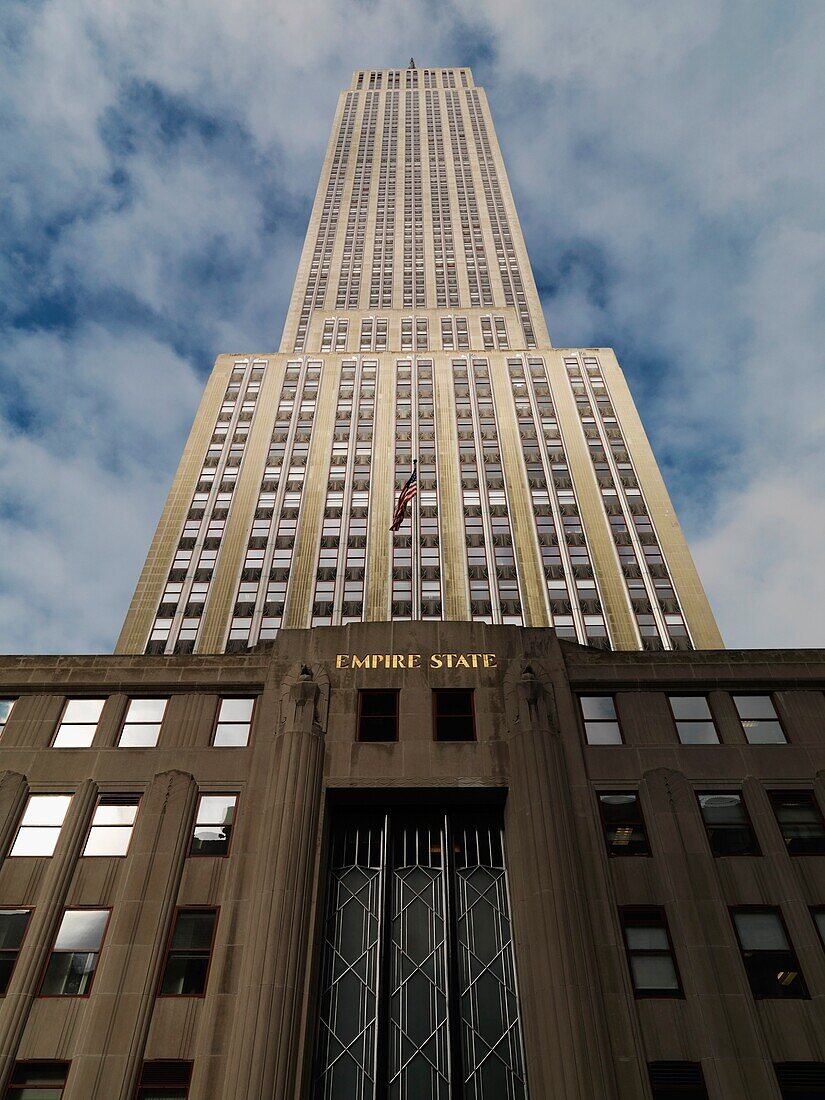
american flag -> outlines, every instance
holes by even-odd
[[[400,492],[397,501],[390,530],[395,531],[399,530],[404,520],[406,514],[407,506],[417,494],[417,460],[414,460],[412,473]]]

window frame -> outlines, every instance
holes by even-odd
[[[58,791],[30,791],[5,858],[20,858],[41,859],[52,858],[59,842],[61,833],[72,807],[72,801],[76,792]],[[41,797],[66,797],[70,800],[59,826],[49,825],[25,825],[25,815],[33,799]],[[23,828],[32,829],[59,829],[51,853],[47,854],[14,853],[14,849]]]
[[[789,934],[781,906],[763,905],[737,905],[727,906],[744,973],[754,1000],[782,1001],[787,1000],[809,1000],[810,995],[793,942]],[[735,914],[757,914],[760,913],[769,913],[777,917],[788,946],[788,953],[795,959],[796,971],[801,988],[801,993],[786,996],[758,993],[754,990],[745,955],[746,950],[743,946],[739,935],[739,931],[735,918]],[[779,953],[768,949],[757,953],[752,949],[746,949],[752,954],[770,955]]]
[[[122,859],[128,857],[135,829],[138,822],[142,798],[142,794],[120,794],[113,792],[99,793],[79,858],[86,859]],[[125,852],[121,854],[86,853],[86,851],[94,828],[114,828],[125,829],[127,826],[95,826],[95,816],[99,808],[106,803],[127,805],[135,804],[135,817],[130,827],[129,842]]]
[[[687,746],[701,745],[706,746],[722,744],[722,739],[710,705],[708,693],[698,692],[674,692],[665,692],[669,710],[679,744]],[[680,733],[679,724],[697,724],[707,722],[708,719],[678,719],[673,706],[673,698],[690,698],[703,699],[707,707],[710,722],[716,735],[716,741],[684,741]]]
[[[180,1089],[180,1082],[144,1082],[143,1077],[147,1066],[159,1067],[165,1065],[188,1066],[188,1079],[185,1085],[185,1095],[189,1097],[193,1068],[192,1060],[176,1059],[146,1059],[141,1062],[140,1073],[134,1094],[135,1100],[141,1100],[141,1094],[143,1089]]]
[[[129,749],[146,750],[153,749],[159,746],[164,724],[167,717],[167,709],[172,695],[131,695],[127,695],[127,707],[124,715],[120,723],[116,746],[119,749]],[[159,723],[157,737],[153,745],[122,745],[122,739],[126,726],[129,722],[129,713],[132,703],[145,700],[159,701],[164,700],[165,704],[163,714]],[[154,722],[133,722],[134,725],[154,725]]]
[[[235,827],[237,819],[241,792],[237,791],[215,790],[217,791],[198,789],[198,799],[195,809],[195,814],[192,825],[192,833],[186,858],[217,858],[224,859],[230,857],[235,831]],[[232,823],[230,827],[230,833],[227,845],[226,851],[222,853],[195,852],[191,849],[195,839],[195,830],[198,826],[198,813],[202,799],[206,797],[222,797],[233,796],[235,800]]]
[[[668,1060],[656,1060],[647,1063],[648,1079],[653,1100],[662,1095],[657,1090],[661,1088],[666,1089],[671,1095],[675,1093],[682,1094],[689,1100],[708,1100],[707,1086],[702,1068],[701,1061],[697,1062],[680,1060],[676,1061]],[[663,1071],[665,1067],[671,1068],[680,1067],[691,1067],[697,1070],[699,1082],[685,1085],[677,1082],[657,1082],[653,1078]]]
[[[789,838],[785,836],[783,825],[778,816],[774,796],[791,796],[808,795],[819,816],[820,822],[825,831],[825,815],[817,797],[815,789],[811,787],[801,787],[797,788],[787,787],[778,788],[766,787],[766,793],[770,804],[774,819],[781,835],[784,849],[790,858],[825,856],[825,834],[822,839],[823,849],[819,851],[792,851],[788,844],[797,838]]]
[[[73,1000],[87,999],[91,994],[110,924],[114,906],[86,905],[63,905],[60,920],[51,938],[50,947],[40,974],[36,995],[38,999]],[[46,993],[42,992],[45,981],[54,954],[94,954],[96,958],[95,966],[86,989],[83,993]],[[56,951],[55,947],[66,913],[83,911],[92,912],[106,912],[107,916],[100,939],[100,945],[96,952]]]
[[[791,744],[787,729],[777,704],[776,691],[737,691],[731,690],[729,694],[734,707],[741,730],[747,744],[751,745],[782,744]],[[736,699],[745,697],[754,698],[769,698],[775,715],[775,719],[745,719],[740,715]],[[748,738],[745,726],[745,721],[776,721],[785,741],[768,742],[752,741]]]
[[[623,726],[618,710],[616,699],[618,692],[600,692],[581,692],[576,695],[580,720],[584,737],[584,744],[589,747],[601,748],[614,747],[627,744]],[[583,700],[591,698],[608,698],[612,701],[615,718],[615,725],[617,726],[620,740],[613,742],[591,742],[588,737],[588,732],[587,728],[588,722],[602,724],[613,723],[614,719],[587,719],[584,711]]]
[[[665,907],[660,905],[623,905],[618,907],[620,925],[628,975],[633,989],[634,999],[661,999],[672,1000],[685,998],[678,961],[674,948]],[[627,928],[626,919],[636,917],[638,922],[645,914],[660,914],[668,945],[668,953],[672,963],[677,985],[676,990],[639,990],[636,985],[632,965],[632,959],[636,954],[646,957],[663,954],[661,950],[643,949],[630,950],[626,933]],[[659,927],[651,922],[649,927]]]
[[[71,1065],[71,1061],[59,1059],[21,1059],[13,1061],[11,1073],[4,1095],[4,1100],[13,1100],[20,1095],[22,1089],[32,1087],[31,1083],[25,1083],[21,1085],[16,1085],[13,1080],[15,1072],[20,1068],[27,1066],[65,1066],[64,1080],[60,1086],[60,1096],[63,1096]],[[51,1082],[45,1085],[39,1086],[35,1084],[34,1087],[40,1087],[46,1088],[51,1087]]]
[[[91,748],[98,733],[101,720],[108,696],[64,696],[64,703],[49,746],[60,750],[71,749],[82,749]],[[94,724],[94,731],[88,745],[58,745],[57,740],[63,727],[67,710],[72,702],[102,702],[100,713]],[[86,726],[92,723],[71,722],[69,726]]]
[[[228,693],[217,695],[217,704],[210,739],[210,747],[215,748],[239,749],[248,748],[252,745],[252,732],[257,713],[258,704],[260,693],[252,694]],[[252,703],[247,741],[245,745],[224,745],[216,744],[215,740],[221,720],[221,708],[224,700],[251,699]]]
[[[198,904],[175,906],[174,915],[166,939],[163,957],[163,964],[160,970],[156,995],[156,999],[204,999],[207,992],[215,950],[216,937],[221,907]],[[198,993],[167,993],[163,991],[163,986],[167,968],[171,957],[172,943],[177,926],[179,915],[185,912],[209,912],[214,913],[212,933],[202,991]]]
[[[0,706],[4,703],[10,703],[9,709],[4,720],[0,724],[0,739],[4,734],[9,720],[13,715],[15,706],[19,700],[20,696],[8,696],[4,695],[0,697]]]
[[[825,950],[825,904],[817,904],[809,907],[809,911],[816,931],[821,943],[823,950]],[[821,928],[817,918],[818,913],[822,915],[822,923]]]
[[[400,740],[400,688],[368,688],[364,689],[358,688],[358,698],[356,728],[356,743],[369,744],[397,744]],[[379,739],[362,737],[363,701],[366,696],[377,694],[392,695],[394,698],[395,708],[393,716],[395,736],[391,739],[383,738]],[[367,718],[373,717],[388,718],[390,714],[383,714],[374,716],[366,715]]]
[[[432,696],[432,738],[434,743],[443,744],[468,744],[477,743],[478,739],[477,731],[475,701],[475,688],[433,688],[431,692]],[[438,701],[439,697],[448,694],[456,695],[464,694],[469,696],[469,713],[453,716],[463,719],[469,718],[473,736],[469,738],[446,738],[438,736]],[[442,720],[448,716],[442,716]]]
[[[606,789],[596,788],[595,792],[605,848],[608,859],[621,858],[652,858],[652,851],[641,801],[641,796],[638,788],[619,789],[615,788]],[[645,840],[646,852],[625,852],[612,850],[608,840],[608,830],[611,826],[605,818],[602,797],[630,796],[634,796],[638,813],[638,822],[632,822],[631,825],[640,825]]]
[[[18,946],[15,950],[14,958],[8,976],[5,988],[0,988],[0,999],[6,996],[14,974],[18,961],[20,952],[26,940],[29,930],[31,922],[31,916],[34,911],[35,906],[18,906],[4,905],[0,907],[0,913],[7,912],[17,913],[26,912],[27,916],[25,927]],[[10,954],[12,949],[0,947],[0,957]]]
[[[709,789],[694,789],[700,814],[709,848],[713,858],[759,858],[763,856],[762,848],[745,798],[744,791],[731,788]],[[700,799],[704,796],[738,796],[743,809],[749,830],[756,850],[748,852],[735,853],[715,852],[713,846],[708,823],[704,815]]]

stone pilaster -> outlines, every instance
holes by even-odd
[[[585,890],[579,863],[565,758],[556,721],[552,689],[543,687],[529,667],[509,691],[507,723],[511,765],[511,783],[506,812],[506,830],[514,926],[530,1095],[568,1100],[614,1100],[617,1092],[596,966]]]
[[[261,855],[250,908],[247,943],[238,993],[239,1010],[235,1019],[222,1095],[225,1100],[257,1096],[281,1100],[293,1097],[301,1049],[301,1023],[313,887],[314,856],[320,817],[324,751],[323,732],[318,717],[319,690],[310,670],[305,667],[282,698],[281,721],[275,737],[264,788],[267,793]]]
[[[76,865],[89,825],[97,794],[96,783],[87,779],[74,794],[53,855],[42,879],[29,925],[8,990],[0,1005],[0,1090],[5,1090],[26,1025],[28,1017],[66,900]],[[26,793],[24,778],[7,772],[0,786],[0,806],[16,804],[20,808]],[[10,812],[2,825],[5,834],[10,816]],[[3,789],[8,784],[8,793]]]

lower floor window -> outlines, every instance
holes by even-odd
[[[8,1088],[5,1094],[6,1100],[58,1100],[62,1097],[69,1066],[67,1062],[47,1061],[22,1061],[15,1064]]]
[[[331,837],[314,1094],[316,1100],[376,1100],[380,1098],[425,1097],[432,1100],[526,1099],[527,1092],[500,816],[483,813],[399,813],[344,815],[335,818]]]
[[[154,1060],[143,1062],[136,1100],[187,1100],[192,1069],[192,1062],[167,1060]]]

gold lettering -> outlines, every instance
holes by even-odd
[[[392,667],[393,669],[406,667],[405,662],[405,656],[402,654],[392,654]]]
[[[478,653],[473,653],[469,655],[471,660],[471,664],[473,668],[478,668]]]
[[[421,668],[421,655],[417,653],[413,654],[408,654],[408,663],[407,667],[410,669],[417,668]]]
[[[353,669],[358,668],[370,668],[370,659],[368,655],[363,658],[360,658],[353,653],[352,658],[351,666]]]
[[[484,653],[483,656],[484,668],[497,668],[496,653]]]
[[[432,654],[430,658],[430,668],[439,668],[443,667],[443,662],[441,654]]]
[[[464,667],[469,668],[470,664],[465,655],[459,654],[456,661],[456,667]]]
[[[336,657],[336,668],[348,668],[350,658],[348,654],[339,653]]]

